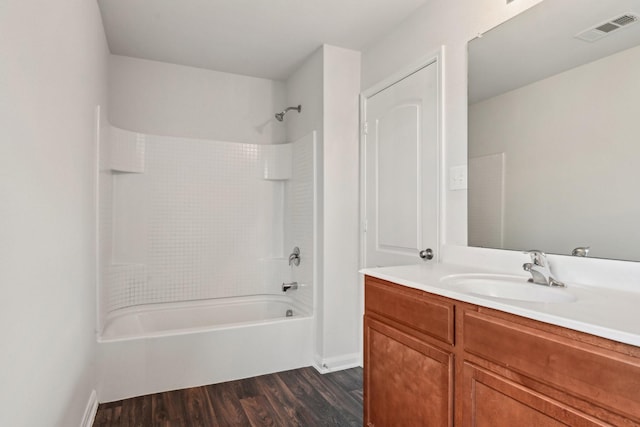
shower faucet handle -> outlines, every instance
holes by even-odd
[[[297,246],[293,248],[293,252],[289,255],[288,261],[290,267],[292,264],[299,267],[300,261],[300,250]]]

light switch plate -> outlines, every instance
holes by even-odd
[[[449,169],[449,190],[463,190],[467,189],[467,167],[465,164],[460,166],[454,166]]]

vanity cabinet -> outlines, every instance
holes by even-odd
[[[453,342],[453,305],[448,301],[434,297],[427,297],[421,292],[374,279],[368,277],[365,294],[364,343],[364,422],[366,426],[419,426],[423,425],[444,426],[453,426],[453,391],[454,369]]]
[[[525,426],[640,426],[640,349],[591,335],[427,293],[367,276],[365,292],[365,370],[364,385],[365,425],[382,426]]]

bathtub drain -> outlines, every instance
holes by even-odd
[[[286,317],[293,317],[293,310],[291,309],[287,309],[286,312]]]

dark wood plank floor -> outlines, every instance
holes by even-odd
[[[138,397],[99,405],[94,427],[185,427],[278,426],[362,426],[362,368],[356,368],[322,375],[310,367],[241,380]]]

